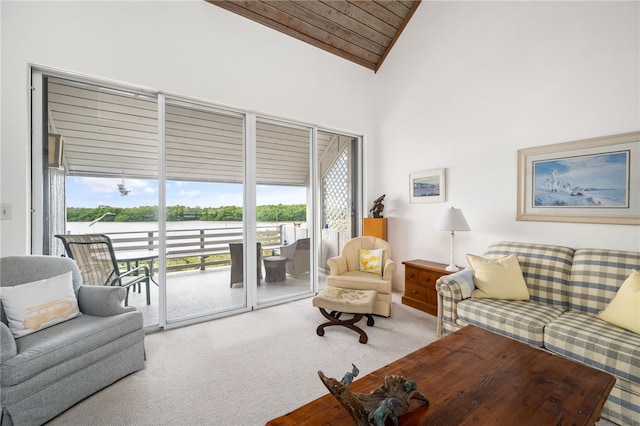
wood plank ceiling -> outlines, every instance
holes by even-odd
[[[210,3],[257,22],[370,69],[376,72],[380,67],[403,30],[420,4],[420,0],[367,0],[363,1],[337,0],[205,0]]]

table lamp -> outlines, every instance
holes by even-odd
[[[444,214],[441,217],[436,227],[438,229],[450,231],[451,239],[450,265],[445,268],[447,271],[454,272],[459,270],[454,261],[454,231],[469,231],[470,229],[461,210],[462,209],[452,208],[445,210]]]

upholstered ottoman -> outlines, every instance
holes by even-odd
[[[359,342],[363,344],[367,343],[368,337],[364,330],[355,325],[363,316],[367,316],[367,326],[374,326],[374,319],[372,315],[374,302],[378,293],[374,290],[363,290],[347,289],[335,287],[327,287],[321,291],[318,295],[313,298],[313,306],[318,307],[323,316],[329,320],[329,321],[318,326],[317,333],[320,337],[324,335],[324,328],[329,326],[336,325],[343,326],[355,331],[360,335]],[[352,318],[347,320],[343,320],[339,317],[344,313],[354,314]]]

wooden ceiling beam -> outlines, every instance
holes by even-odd
[[[350,52],[349,46],[350,44],[375,54],[371,59],[375,61],[384,53],[385,47],[391,39],[386,37],[381,34],[376,34],[367,27],[363,26],[358,29],[358,23],[347,17],[336,16],[335,10],[321,3],[316,1],[299,4],[284,1],[274,3],[274,7],[280,8],[283,12],[289,13],[297,18],[305,21],[318,28],[323,32],[321,42],[333,45],[345,51]],[[341,41],[339,46],[332,41],[336,39]]]
[[[422,0],[313,0],[205,0],[215,5],[336,55],[372,70],[377,71]]]
[[[375,73],[378,70],[388,55],[408,23],[420,4],[421,0],[417,0],[412,3],[410,10],[406,16],[402,25],[397,31],[393,39],[380,59],[376,66]]]
[[[408,14],[411,8],[412,3],[408,6],[401,1],[373,0],[376,4],[388,10],[396,15],[401,18],[402,21],[405,21]]]

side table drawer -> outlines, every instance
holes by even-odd
[[[437,280],[437,279],[442,275],[432,271],[426,271],[422,270],[424,271],[420,271],[419,281],[421,286],[426,287],[424,288],[429,288],[433,287],[435,290],[435,284]]]
[[[416,285],[418,285],[420,281],[420,270],[416,268],[410,267],[406,267],[405,274],[405,282],[411,282]]]
[[[424,287],[407,281],[405,284],[405,297],[408,297],[424,303],[428,301],[427,289]]]
[[[435,286],[437,280],[443,275],[436,272],[430,271],[421,271],[420,276],[420,285],[424,288],[425,294],[425,302],[431,306],[437,306],[437,292]]]

